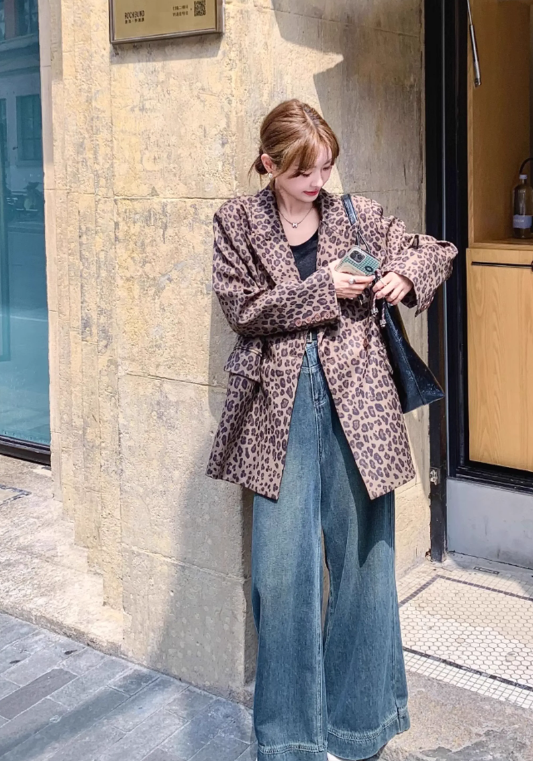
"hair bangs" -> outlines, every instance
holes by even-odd
[[[339,153],[339,149],[336,138],[331,139],[330,135],[323,133],[319,130],[313,129],[292,144],[287,150],[284,156],[283,167],[282,171],[286,171],[293,168],[295,175],[307,172],[313,169],[320,153],[325,148],[331,155],[331,162],[334,163]]]

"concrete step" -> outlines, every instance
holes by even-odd
[[[6,613],[77,639],[108,653],[117,655],[122,652],[123,630],[122,614],[104,605],[102,577],[88,568],[87,550],[75,544],[73,524],[65,517],[61,503],[53,498],[50,468],[7,457],[0,457],[0,543],[2,547],[2,573],[0,577],[0,595],[1,609]]]

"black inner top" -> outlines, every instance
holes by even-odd
[[[295,262],[302,280],[304,280],[316,271],[318,239],[318,228],[314,235],[303,243],[296,245],[290,246],[294,256]]]

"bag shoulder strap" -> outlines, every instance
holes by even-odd
[[[356,238],[358,245],[361,240],[369,253],[371,250],[362,233],[358,222],[357,215],[352,198],[350,194],[342,194],[342,201],[349,220],[352,226],[357,225]],[[380,322],[381,328],[385,327],[385,312],[391,309],[390,305],[383,298],[381,309]],[[376,306],[374,297],[372,297],[372,314],[374,315],[379,313]]]
[[[351,224],[354,225],[357,223],[357,215],[354,207],[352,198],[350,194],[343,194],[342,197],[342,201],[344,205],[346,212]]]
[[[362,243],[369,253],[373,250],[370,247],[363,236],[351,195],[349,194],[342,194],[342,201],[349,220],[352,226],[357,226],[356,233],[356,240],[359,246]]]

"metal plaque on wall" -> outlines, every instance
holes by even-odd
[[[223,32],[223,0],[110,0],[110,38],[112,44],[143,41],[193,35]]]

